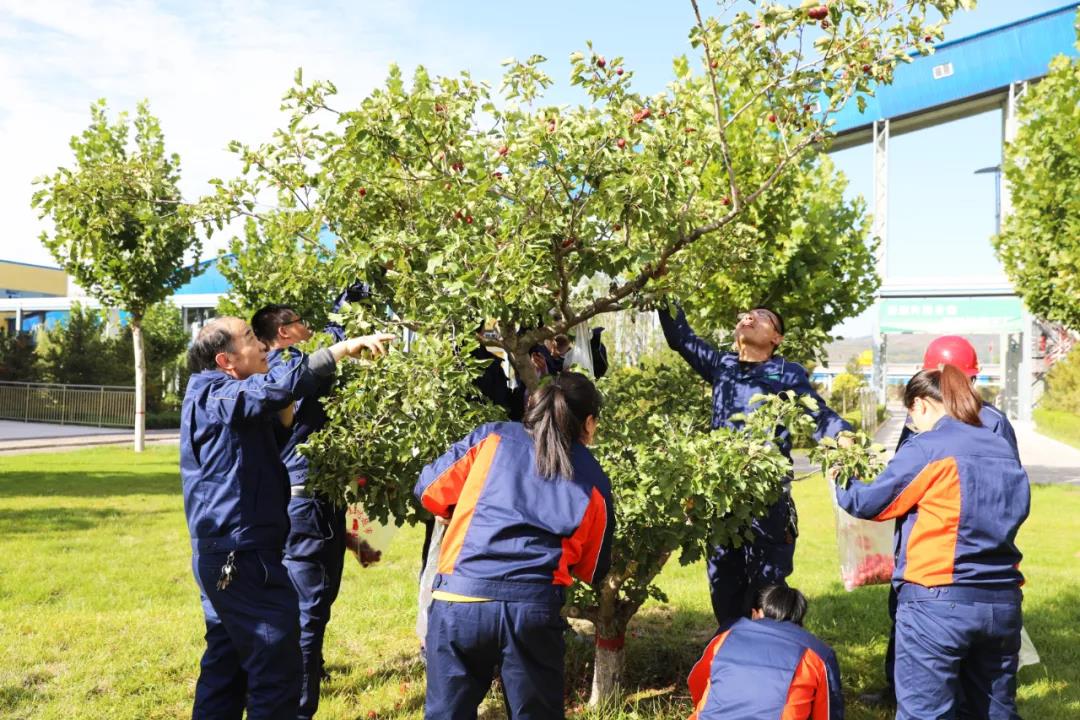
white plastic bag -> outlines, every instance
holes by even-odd
[[[442,542],[446,527],[442,522],[436,521],[432,533],[427,555],[419,583],[418,602],[418,610],[415,631],[422,645],[426,639],[429,612],[433,599],[433,588]]]
[[[1026,629],[1027,628],[1021,627],[1021,647],[1019,653],[1019,663],[1018,667],[1022,667],[1030,665],[1035,665],[1041,662],[1040,657]]]
[[[587,323],[583,322],[572,328],[574,341],[571,349],[564,359],[564,368],[569,369],[575,366],[587,371],[588,376],[595,377],[595,372],[591,348],[591,332]]]
[[[837,538],[841,578],[845,588],[849,592],[860,586],[891,583],[894,568],[894,524],[890,522],[878,522],[859,519],[850,515],[837,504],[834,488],[830,487],[836,516]]]

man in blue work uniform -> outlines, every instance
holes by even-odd
[[[852,427],[827,406],[811,386],[804,367],[774,354],[783,339],[783,319],[771,309],[759,308],[740,314],[735,330],[737,352],[721,352],[693,332],[681,307],[674,318],[665,308],[658,311],[661,325],[667,341],[713,389],[713,428],[740,427],[742,422],[731,417],[752,410],[751,398],[758,394],[777,394],[786,391],[813,398],[818,404],[812,414],[817,424],[813,438],[832,437]],[[764,586],[783,583],[793,570],[793,558],[797,533],[797,518],[789,487],[785,487],[782,497],[752,523],[753,541],[740,547],[717,547],[708,562],[708,574],[714,613],[721,627],[749,614],[753,599]],[[777,427],[776,443],[780,451],[790,459],[791,440],[789,430]]]
[[[296,719],[301,681],[298,598],[281,560],[288,529],[288,478],[274,439],[273,418],[297,398],[314,394],[344,356],[356,356],[366,349],[380,355],[391,336],[379,335],[347,340],[308,356],[296,352],[287,370],[274,377],[267,375],[266,349],[245,322],[235,317],[220,317],[203,326],[189,351],[190,378],[183,403],[181,425],[181,473],[186,517],[192,542],[194,574],[200,589],[206,624],[206,646],[195,691],[193,718],[240,718],[246,705],[248,719]]]
[[[928,345],[924,354],[923,370],[935,370],[946,364],[954,365],[966,374],[974,382],[979,372],[979,363],[976,350],[970,342],[961,336],[949,335],[936,338]],[[896,587],[891,585],[888,603],[890,619],[890,635],[884,664],[885,668],[886,685],[883,689],[862,694],[859,700],[866,704],[890,706],[896,704],[895,683],[895,654],[896,632],[895,622],[898,603]],[[978,413],[983,425],[1008,442],[1018,460],[1019,454],[1015,431],[1003,411],[985,402]],[[896,447],[897,451],[916,435],[909,418],[905,424]],[[895,540],[894,554],[899,554],[900,526],[898,521]]]
[[[324,673],[322,651],[325,629],[340,587],[345,551],[345,507],[337,507],[327,498],[307,491],[308,459],[296,449],[325,425],[327,419],[322,400],[331,391],[332,377],[320,378],[315,393],[295,401],[291,426],[285,429],[284,440],[280,446],[280,456],[288,472],[291,496],[288,507],[290,528],[285,547],[284,563],[299,597],[300,605],[300,644],[303,661],[303,683],[298,716],[299,720],[309,720],[318,709],[320,681]],[[289,306],[276,304],[266,306],[255,313],[251,322],[254,333],[270,350],[267,358],[270,378],[289,375],[295,350],[286,349],[311,338],[312,332],[302,318]]]

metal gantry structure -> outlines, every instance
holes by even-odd
[[[898,332],[969,333],[1001,333],[1006,395],[1012,392],[1008,409],[1015,418],[1028,421],[1034,401],[1036,336],[1045,337],[1045,328],[1026,310],[1009,282],[984,282],[961,278],[901,282],[890,280],[885,262],[889,245],[889,145],[892,137],[995,110],[1002,112],[1002,148],[1017,135],[1017,105],[1029,85],[1046,75],[1051,60],[1058,55],[1077,55],[1075,23],[1080,3],[1074,2],[1051,11],[937,46],[933,55],[913,55],[911,63],[898,66],[892,84],[880,88],[861,114],[851,103],[836,115],[834,151],[870,143],[873,155],[873,234],[879,239],[877,267],[881,280],[875,320],[873,385],[882,403],[886,400],[887,335]],[[999,166],[996,170],[1000,220],[1011,212],[1011,194]],[[1006,359],[1005,348],[1013,348],[1013,357]]]

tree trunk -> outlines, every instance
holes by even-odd
[[[145,384],[146,372],[141,323],[141,316],[133,313],[130,322],[134,353],[135,377],[135,401],[134,452],[143,452],[145,441]]]
[[[625,656],[624,641],[628,619],[619,612],[618,595],[619,581],[609,576],[603,583],[597,615],[595,621],[595,652],[594,673],[589,706],[594,707],[606,704],[616,699],[620,693]]]

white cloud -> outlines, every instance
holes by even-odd
[[[342,105],[353,105],[384,78],[388,64],[397,61],[407,68],[422,62],[439,72],[451,72],[500,56],[480,37],[464,38],[424,24],[424,17],[411,2],[378,3],[332,2],[165,2],[89,0],[45,0],[35,3],[0,0],[0,197],[0,216],[5,220],[0,240],[0,258],[53,264],[37,237],[45,226],[30,206],[31,180],[71,161],[67,140],[87,125],[89,104],[100,96],[108,100],[111,113],[132,109],[144,97],[163,124],[168,149],[181,154],[184,194],[193,198],[205,191],[208,178],[233,176],[240,168],[225,148],[228,141],[262,142],[281,121],[279,102],[297,67],[304,66],[305,78],[330,78],[339,88]],[[215,249],[225,239],[215,236]]]

